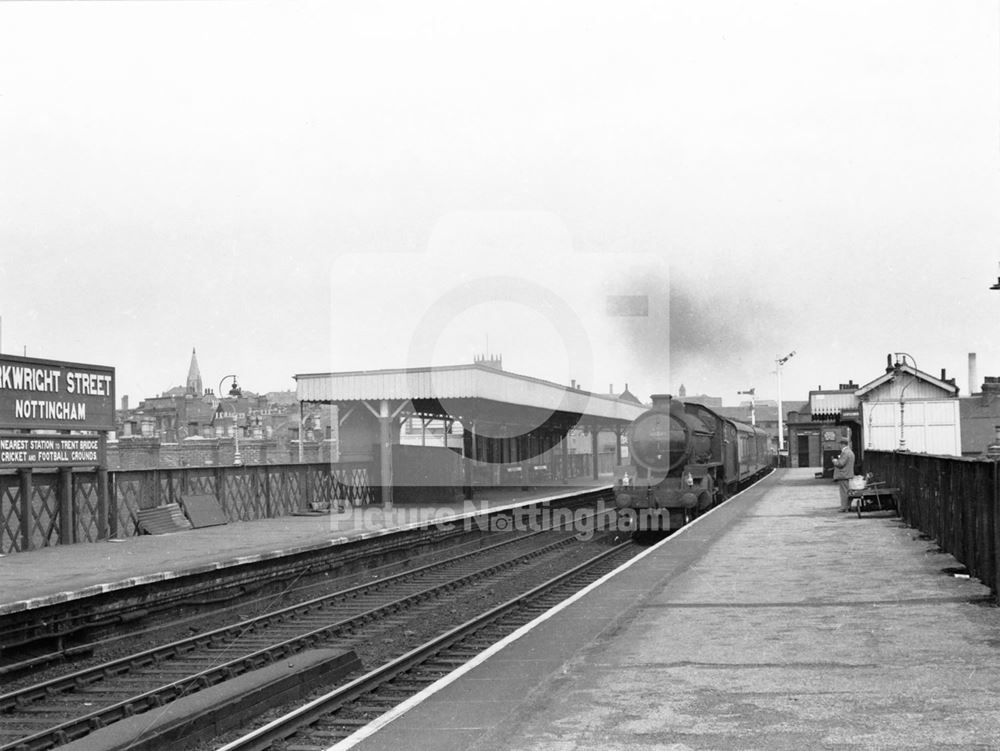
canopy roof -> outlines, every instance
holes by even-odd
[[[601,423],[629,423],[645,411],[646,407],[622,400],[613,395],[598,394],[531,377],[500,370],[486,365],[472,364],[455,366],[412,368],[295,375],[297,396],[300,401],[318,403],[340,403],[383,400],[413,402],[414,412],[455,417],[476,414],[490,420],[519,422],[523,410],[542,410],[598,419]]]

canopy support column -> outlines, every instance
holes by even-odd
[[[390,413],[388,400],[382,399],[379,404],[379,413],[378,417],[380,437],[380,475],[381,497],[383,508],[388,510],[392,508],[393,494],[392,440],[391,424],[394,418]]]
[[[599,429],[597,425],[592,425],[591,430],[592,464],[592,479],[597,480],[599,479],[599,453],[598,455],[599,446],[598,441]]]
[[[563,436],[561,443],[562,457],[560,473],[561,479],[565,484],[570,477],[569,466],[568,430]]]
[[[474,422],[471,422],[468,428],[463,420],[463,446],[464,468],[464,477],[463,496],[465,500],[473,500],[473,494],[474,463],[476,459],[475,454],[475,445]]]

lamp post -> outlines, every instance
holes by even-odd
[[[792,351],[784,357],[776,357],[777,388],[778,424],[777,428],[778,432],[779,465],[780,467],[780,455],[784,448],[783,431],[783,411],[781,393],[781,371],[784,364],[797,353]]]
[[[740,395],[750,395],[750,411],[751,423],[754,427],[756,425],[755,404],[755,387],[751,387],[749,390],[736,392]]]
[[[904,416],[904,399],[905,391],[915,378],[915,374],[913,379],[907,381],[902,387],[900,393],[900,429],[899,450],[906,450],[906,446],[904,433],[905,429]],[[894,364],[894,370],[897,375],[902,372],[902,365],[906,365],[906,359],[909,358],[913,363],[912,367],[914,371],[918,370],[915,358],[907,353],[902,352],[898,352],[893,355],[897,358]],[[902,362],[899,361],[902,357]]]
[[[238,412],[234,410],[234,456],[233,461],[234,465],[242,465],[242,459],[239,448],[239,433]],[[229,392],[229,396],[237,398],[242,396],[242,391],[238,385],[236,375],[227,375],[220,380],[219,387],[219,393],[222,394],[223,384],[226,380],[231,378],[233,382]]]

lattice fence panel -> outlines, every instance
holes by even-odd
[[[216,491],[216,476],[214,470],[188,470],[186,480],[186,493],[194,495],[214,495],[218,497]]]
[[[375,494],[370,485],[368,467],[364,465],[346,465],[342,466],[332,465],[334,475],[338,481],[337,494],[338,500],[342,493],[352,506],[362,506],[375,502]]]
[[[20,511],[21,505],[19,479],[16,475],[0,476],[0,554],[7,554],[21,550],[21,538],[20,529],[21,515]]]
[[[264,464],[254,467],[252,475],[255,488],[255,492],[260,501],[262,512],[269,518],[281,517],[285,514],[284,510],[277,501],[271,494],[271,478]]]
[[[300,501],[303,491],[302,478],[300,474],[283,471],[282,476],[283,490],[282,494],[284,503],[284,507],[288,513],[293,513],[301,508]]]
[[[247,471],[229,471],[225,476],[225,493],[228,515],[231,520],[239,520],[246,521],[264,518],[263,500],[255,491],[254,475]]]
[[[54,545],[60,542],[59,529],[58,476],[54,474],[35,474],[33,478],[31,503],[29,507],[29,550]]]
[[[172,503],[180,503],[182,493],[185,492],[184,483],[184,477],[181,471],[173,470],[165,472],[161,471],[159,479],[160,486],[159,505],[164,505]]]
[[[117,473],[112,475],[111,480],[112,492],[115,498],[117,527],[116,534],[118,538],[126,538],[140,534],[138,527],[138,513],[144,482],[143,475],[131,473]]]
[[[285,468],[269,471],[269,478],[272,507],[276,516],[292,514],[299,509],[300,486],[300,476],[298,472],[290,472]]]
[[[312,471],[309,476],[312,493],[310,497],[314,503],[319,503],[328,506],[336,506],[337,504],[335,489],[336,481],[332,473],[321,471]]]
[[[246,472],[239,475],[241,481],[245,486],[247,490],[248,500],[248,507],[251,515],[249,519],[263,519],[268,517],[268,512],[266,500],[256,472],[249,469]]]
[[[75,541],[80,542],[95,542],[100,539],[98,482],[96,473],[73,473],[73,492],[72,496],[75,513]]]

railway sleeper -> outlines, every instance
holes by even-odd
[[[424,665],[431,669],[436,669],[440,666],[444,667],[451,666],[462,665],[469,661],[467,658],[460,656],[455,656],[450,655],[446,656],[439,656],[425,662]]]
[[[352,707],[352,711],[360,713],[378,716],[397,706],[399,702],[393,701],[373,702],[369,700],[364,704]]]
[[[408,696],[421,690],[434,681],[437,678],[422,678],[420,679],[410,678],[404,681],[395,680],[390,684],[394,689],[403,692]]]
[[[334,727],[353,728],[358,728],[369,724],[370,720],[365,718],[356,718],[335,716],[329,720],[329,724]]]
[[[339,740],[347,736],[343,731],[339,731],[335,729],[320,729],[317,725],[308,730],[309,737],[324,740]],[[288,746],[289,751],[294,747]],[[314,745],[307,748],[316,748]]]
[[[62,716],[66,715],[68,710],[74,705],[61,705],[43,704],[41,705],[34,705],[26,707],[17,713],[18,720],[22,717],[38,717],[55,715]],[[75,706],[79,707],[81,703],[78,701]]]
[[[137,674],[135,677],[141,679],[145,677],[147,681],[151,682],[156,680],[161,676],[179,677],[181,678],[191,676],[193,667],[177,666],[170,666],[172,667],[160,669],[155,675],[142,676]],[[203,661],[197,664],[203,668],[208,661]]]
[[[412,692],[403,690],[389,689],[384,690],[378,689],[372,695],[373,697],[380,700],[391,701],[394,705],[412,696]]]

